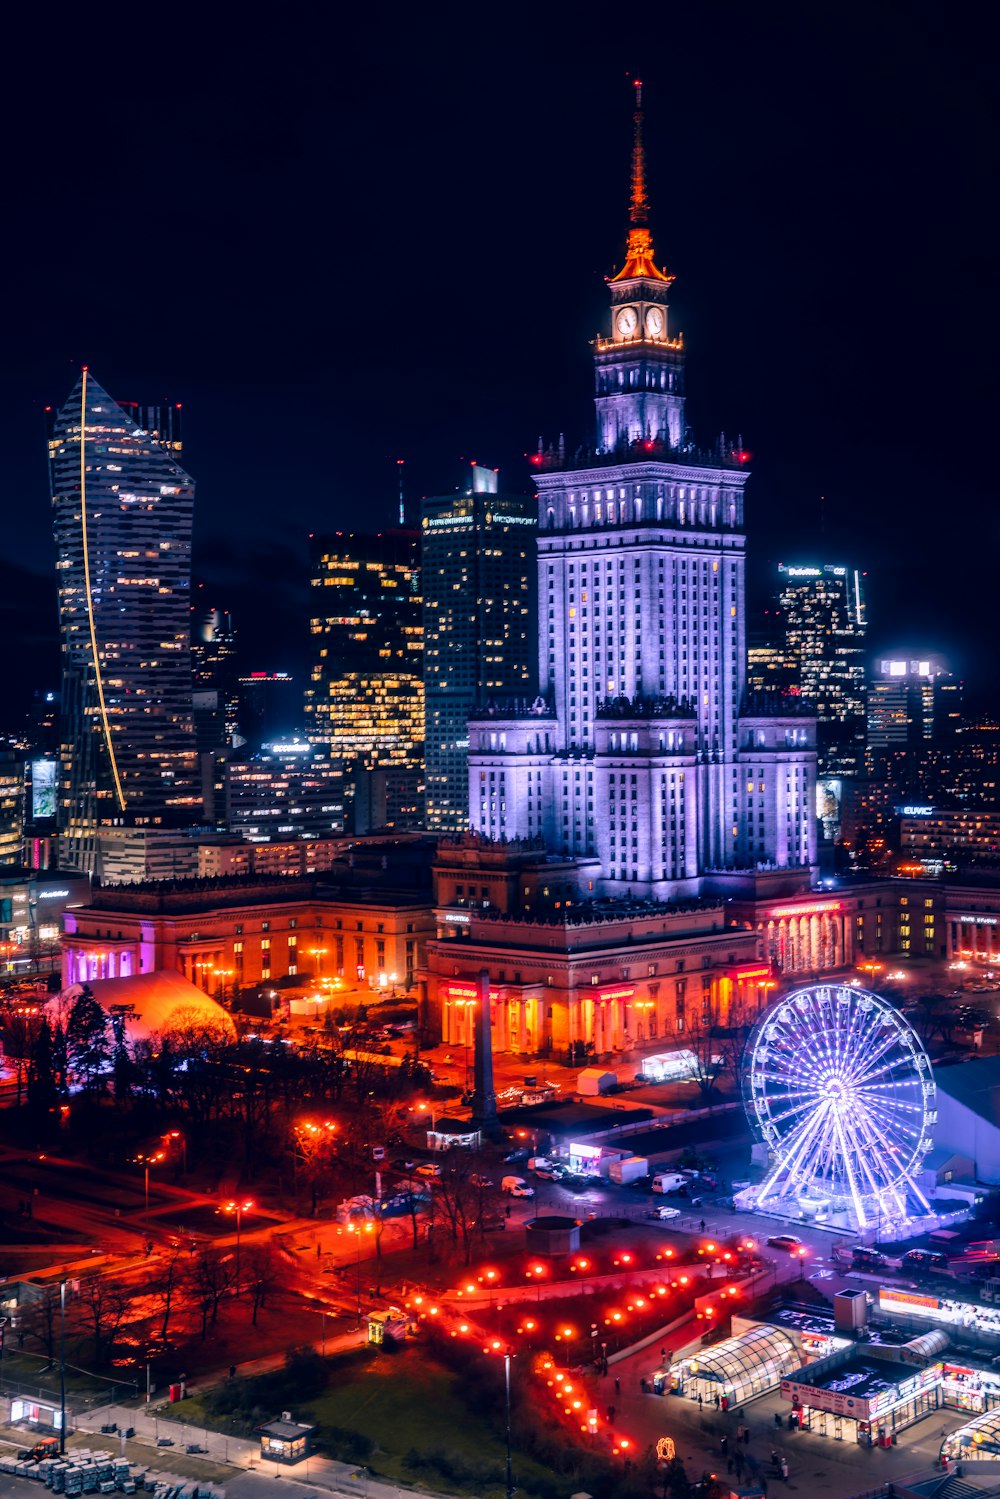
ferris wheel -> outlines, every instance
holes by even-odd
[[[930,1208],[915,1179],[932,1144],[930,1129],[936,1121],[934,1082],[929,1060],[917,1035],[903,1016],[883,998],[851,986],[812,985],[791,993],[765,1013],[749,1038],[744,1063],[745,1102],[749,1117],[771,1149],[774,1164],[756,1199],[757,1210],[780,1209],[782,1202],[824,1199],[865,1228],[875,1216],[906,1217],[914,1198],[924,1212]]]

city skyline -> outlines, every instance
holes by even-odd
[[[346,37],[345,58],[360,67],[336,102],[309,88],[298,101],[280,69],[258,114],[247,84],[211,76],[207,52],[184,82],[193,107],[120,100],[125,127],[171,128],[173,166],[200,231],[189,244],[169,227],[161,251],[136,248],[136,274],[166,262],[164,317],[142,327],[107,302],[99,276],[77,297],[34,298],[30,331],[16,318],[0,440],[5,488],[20,497],[5,542],[10,599],[33,598],[49,564],[44,489],[32,419],[89,362],[119,398],[184,402],[191,467],[200,479],[194,574],[210,583],[211,604],[233,608],[254,652],[253,573],[267,559],[280,653],[305,565],[308,532],[348,527],[359,494],[376,522],[394,522],[401,456],[409,514],[465,458],[502,467],[510,490],[531,487],[523,458],[543,432],[573,440],[588,427],[581,375],[622,225],[621,173],[628,151],[626,64],[578,41],[559,49],[553,24],[543,22],[531,49],[498,37],[473,71],[454,66],[471,39],[461,28],[440,37],[417,93],[400,35],[379,47],[377,70],[361,31]],[[963,533],[933,520],[941,494],[961,500],[969,525],[993,536],[976,435],[988,415],[979,299],[986,239],[975,187],[985,167],[974,85],[978,59],[957,31],[933,29],[918,8],[899,29],[873,19],[855,46],[848,21],[737,16],[705,47],[708,20],[683,12],[675,18],[670,60],[643,59],[651,154],[649,195],[678,280],[678,320],[691,340],[694,425],[707,435],[743,422],[755,469],[750,551],[761,567],[820,554],[843,556],[869,572],[873,648],[941,649],[983,689],[974,643],[987,622],[986,603],[959,596]],[[404,287],[404,305],[343,296],[363,246],[382,280]],[[91,236],[79,251],[91,270],[108,247],[108,206],[128,206],[136,189],[125,173],[110,199],[101,187]],[[556,295],[538,300],[539,275],[584,193],[594,212],[572,216],[574,251],[557,256]],[[394,396],[370,399],[390,325]],[[26,650],[54,639],[54,607],[23,626]],[[500,103],[516,94],[523,106],[500,119],[474,106],[475,90]],[[301,247],[325,217],[337,234],[323,237],[328,269]],[[60,275],[49,249],[24,268],[28,283]],[[948,376],[924,399],[926,341]],[[39,126],[46,140],[68,105],[57,95]],[[252,207],[272,210],[253,245],[245,236]],[[29,208],[38,189],[17,170],[14,184]],[[287,238],[305,258],[289,287]],[[473,265],[452,253],[469,236],[477,245]],[[929,295],[939,317],[914,314]],[[447,290],[428,289],[447,266]],[[210,304],[212,337],[198,332]],[[330,142],[364,139],[363,152]]]

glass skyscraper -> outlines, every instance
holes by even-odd
[[[860,572],[844,564],[778,565],[780,620],[785,655],[798,663],[798,683],[802,696],[813,704],[818,719],[817,734],[819,773],[826,775],[858,774],[863,771],[866,733],[866,617]]]
[[[190,643],[190,568],[194,483],[180,466],[180,408],[127,406],[113,401],[85,368],[65,404],[51,416],[48,448],[55,543],[62,661],[61,779],[58,812],[62,864],[100,874],[100,827],[115,823],[153,827],[193,819],[201,809],[196,791]]]
[[[430,831],[460,833],[469,826],[468,789],[468,719],[475,709],[534,696],[537,667],[536,625],[537,589],[537,505],[533,495],[499,495],[497,472],[473,464],[469,486],[456,494],[424,499],[422,509],[424,621],[424,672],[426,696],[426,822]]]
[[[310,627],[314,644],[313,665],[305,702],[307,739],[329,746],[332,755],[358,770],[400,766],[422,771],[424,734],[423,641],[419,534],[395,528],[379,534],[341,534],[314,538],[312,546]]]

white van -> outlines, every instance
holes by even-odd
[[[663,1194],[675,1191],[686,1183],[688,1179],[682,1174],[678,1172],[654,1175],[651,1183],[653,1192]]]
[[[502,1178],[501,1185],[501,1191],[511,1196],[529,1198],[535,1196],[535,1189],[526,1183],[524,1179],[518,1176],[510,1175]]]

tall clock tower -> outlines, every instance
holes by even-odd
[[[682,335],[670,336],[668,316],[668,292],[674,277],[656,266],[648,221],[641,84],[637,81],[628,237],[625,264],[609,282],[611,293],[610,336],[598,336],[595,345],[597,447],[601,453],[615,453],[643,447],[648,451],[667,451],[680,447],[684,436],[684,355]]]

